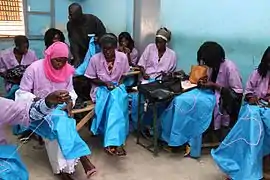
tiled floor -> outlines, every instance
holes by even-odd
[[[110,157],[103,152],[100,139],[90,137],[88,133],[83,133],[84,138],[93,150],[92,159],[93,163],[98,167],[98,174],[91,179],[96,180],[222,180],[222,175],[214,164],[210,156],[206,154],[200,160],[196,160],[188,158],[183,158],[181,154],[172,154],[165,152],[160,153],[159,157],[154,158],[151,153],[136,144],[133,136],[129,137],[127,144],[127,148],[128,156],[123,158]],[[36,142],[29,142],[28,144],[24,145],[20,148],[20,153],[30,172],[30,180],[56,180],[59,179],[52,174],[45,150],[34,150],[33,146]],[[84,174],[80,165],[78,167],[76,177],[79,180],[85,180]],[[10,135],[9,136],[15,144],[17,139]]]

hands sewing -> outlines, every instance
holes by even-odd
[[[218,85],[218,84],[211,81],[208,81],[208,77],[205,77],[201,78],[198,82],[198,86],[202,88],[207,89],[220,90],[221,88],[222,87]]]
[[[56,107],[58,104],[62,104],[64,103],[68,104],[71,100],[71,98],[68,91],[62,90],[58,90],[60,91],[56,91],[49,94],[49,95],[45,97],[45,101],[46,105],[50,108]]]

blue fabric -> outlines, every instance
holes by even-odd
[[[83,62],[75,71],[75,75],[77,76],[84,75],[90,61],[91,57],[97,53],[101,52],[100,51],[100,47],[99,46],[95,44],[95,37],[91,37],[89,43],[89,47],[86,55]]]
[[[11,89],[9,91],[5,97],[5,98],[15,100],[15,93],[18,89],[19,91],[19,85],[12,85]]]
[[[113,146],[120,146],[124,144],[129,131],[128,112],[128,95],[124,85],[121,85],[111,91],[110,91],[105,87],[98,87],[96,94],[95,117],[92,123],[91,130],[95,135],[100,134],[104,135],[104,147]]]
[[[201,153],[202,134],[207,130],[212,120],[212,116],[216,101],[215,96],[211,91],[206,91],[195,89],[175,97],[167,109],[163,113],[161,117],[161,123],[162,131],[161,138],[171,146],[180,146],[186,143],[189,143],[191,147],[191,156],[195,158],[200,157]]]
[[[91,154],[91,152],[88,146],[81,138],[76,129],[76,121],[68,116],[66,112],[60,109],[62,108],[60,107],[56,109],[52,112],[52,113],[44,118],[44,120],[40,121],[32,121],[30,125],[30,129],[34,131],[37,134],[44,138],[51,140],[57,140],[59,144],[61,150],[65,159],[72,159],[77,158]]]
[[[217,149],[211,151],[212,156],[214,160],[221,170],[233,180],[258,180],[263,178],[263,170],[262,166],[263,162],[263,156],[270,154],[270,140],[269,136],[270,130],[270,108],[261,108],[257,106],[253,106],[246,104],[242,106],[237,123]]]
[[[29,175],[27,170],[23,163],[22,162],[20,157],[17,152],[17,147],[12,145],[0,145],[0,179],[3,180],[27,180],[29,179]]]

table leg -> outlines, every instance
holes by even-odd
[[[154,136],[154,156],[157,156],[158,154],[158,126],[157,119],[158,121],[157,114],[157,106],[155,102],[153,105],[153,120]]]
[[[140,140],[141,126],[141,117],[140,112],[141,114],[140,110],[141,112],[140,108],[141,110],[140,106],[141,108],[141,95],[138,91],[138,104],[137,111],[138,109],[137,124],[137,144],[141,143],[139,142]]]

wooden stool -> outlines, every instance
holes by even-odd
[[[91,120],[94,115],[94,112],[95,104],[94,104],[91,102],[87,102],[88,105],[85,107],[80,109],[76,109],[72,110],[72,113],[73,115],[83,113],[87,113],[77,124],[76,128],[78,132],[87,122],[89,122]]]

